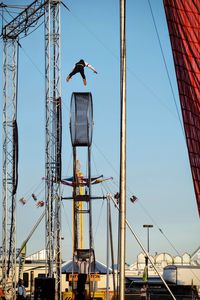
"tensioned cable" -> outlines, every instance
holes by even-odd
[[[96,227],[94,231],[94,239],[95,237],[97,232],[100,222],[103,210],[104,202],[106,201],[102,200],[102,202],[100,210],[99,217],[97,222]]]
[[[145,212],[150,218],[154,224],[158,229],[159,231],[165,238],[177,254],[181,257],[181,255],[172,243],[168,238],[161,228],[159,228],[159,227],[155,221],[150,215],[148,212],[140,202],[139,203]],[[109,186],[107,182],[103,182],[101,183],[103,187],[106,190],[104,191],[110,192],[112,193]],[[192,271],[190,272],[197,278],[195,273]],[[131,225],[127,224],[129,228],[131,227],[129,226]],[[97,166],[96,169],[97,171]],[[133,234],[132,230],[131,231]],[[119,230],[118,233],[119,235]],[[137,238],[136,240],[138,240]],[[119,252],[119,249],[118,250]]]
[[[99,152],[104,158],[106,162],[110,165],[112,169],[118,177],[119,174],[118,171],[117,171],[110,161],[105,155],[102,150],[98,147],[96,143],[93,141],[94,146],[96,147]]]
[[[180,123],[184,138],[185,138],[185,136],[183,126],[179,112],[177,102],[176,104],[176,100],[172,84],[169,73],[166,61],[160,38],[157,27],[154,16],[150,1],[151,0],[148,0],[148,2],[151,14],[153,21],[153,22],[155,29],[158,41],[162,56],[164,64],[168,79],[170,86],[171,91],[175,106],[178,117]]]
[[[130,74],[137,79],[138,82],[143,86],[153,95],[160,101],[159,103],[163,105],[175,118],[176,116],[174,113],[164,102],[152,89],[152,88],[147,85],[144,81],[131,70],[130,67],[127,66],[127,69]],[[109,48],[102,42],[90,28],[71,11],[70,10],[71,15],[84,27],[86,28],[86,29],[108,52],[119,62],[119,56],[118,56]]]
[[[62,200],[62,204],[64,213],[68,227],[68,228],[70,232],[72,238],[72,233],[71,228],[69,222],[68,217],[64,208],[64,205]]]
[[[41,189],[40,190],[37,194],[37,197],[41,195],[41,194],[45,189],[45,187],[44,187]]]
[[[21,49],[27,57],[31,62],[32,64],[42,76],[44,79],[45,77],[44,73],[43,73],[32,59],[27,53],[20,43],[18,42],[20,46]]]
[[[6,12],[7,12],[9,16],[13,18],[13,14],[12,16],[11,12],[9,12],[9,11],[5,6],[4,8]]]
[[[163,231],[158,225],[155,221],[150,215],[148,212],[140,202],[139,203],[145,211],[146,213],[152,221],[159,231],[164,237],[168,242],[170,245],[178,255],[179,256],[181,257],[182,256],[181,254],[175,247]],[[190,270],[190,271],[194,276],[196,278],[200,281],[200,280],[193,271],[194,270]]]
[[[1,13],[2,21],[2,32],[3,30],[4,25],[3,21],[5,21],[7,24],[8,22],[4,16],[3,9],[3,7]],[[2,33],[1,31],[1,35],[2,37]]]
[[[81,22],[94,37],[102,44],[102,46],[108,50],[109,50],[110,54],[111,52],[114,57],[115,55],[115,58],[117,58],[115,54],[106,47],[105,46],[103,42],[99,39],[97,39],[96,35],[90,30],[86,27],[84,23]],[[32,63],[43,77],[44,77],[44,75],[31,58],[25,51],[22,47],[21,47],[23,51],[30,60]],[[158,227],[161,233],[164,235],[163,231]],[[107,161],[108,161],[111,166],[111,163],[106,159],[105,155],[103,155],[106,160]],[[41,26],[43,24],[41,23],[37,28]],[[144,86],[144,84],[140,79],[140,81]],[[153,92],[150,88],[151,94]],[[138,81],[139,79],[140,78],[136,77],[137,79]],[[148,90],[149,88],[146,84],[146,88],[148,87]],[[175,104],[177,108],[176,101],[175,103]],[[129,69],[128,67],[129,71],[131,71],[130,68]],[[34,32],[36,30],[35,28]],[[30,34],[29,32],[28,36]],[[133,74],[135,76],[137,75]],[[175,96],[174,99],[175,101]],[[167,238],[166,235],[165,237]],[[166,65],[166,62],[165,63]],[[173,92],[173,89],[172,90]],[[65,103],[64,104],[65,106]],[[182,126],[182,123],[181,124]],[[141,203],[140,204],[141,206]],[[177,253],[177,250],[176,251]]]
[[[141,203],[139,200],[138,203],[142,208],[145,213],[152,221],[159,231],[164,237],[179,256],[181,256],[181,254],[180,253],[169,239],[165,233],[163,231],[158,225],[150,214],[147,210]],[[112,193],[112,192],[108,186],[107,182],[103,182],[102,185],[105,189],[108,193],[108,191]],[[127,186],[127,190],[128,189],[130,194],[133,195],[133,193],[131,191],[130,187]],[[109,165],[111,165],[111,167],[112,167],[114,171],[116,171],[115,169],[110,162],[109,160]],[[119,190],[119,186],[116,182],[115,184],[118,188]],[[102,156],[105,158],[105,155]],[[106,189],[105,187],[106,184]],[[128,195],[127,198],[128,200]],[[107,162],[107,159],[106,160]]]
[[[100,222],[102,214],[104,204],[104,200],[102,200],[102,202],[99,215],[95,230],[94,231],[94,239],[95,237],[97,232]],[[97,165],[96,167],[96,162],[94,161],[94,157],[92,153],[92,158],[96,171],[97,175],[98,174]],[[101,190],[103,197],[104,195],[102,185],[101,186]]]
[[[19,45],[21,49],[24,53],[25,55],[30,61],[35,68],[40,74],[43,78],[44,79],[45,77],[44,72],[41,71],[37,65],[25,50],[23,46],[20,44]],[[69,113],[70,111],[70,109],[64,101],[62,101],[62,105],[66,108]]]
[[[101,216],[103,210],[103,206],[105,201],[103,199],[102,202],[101,209],[100,213],[96,229],[95,234],[96,235],[97,228],[98,228]],[[111,249],[112,247],[111,251],[112,259],[112,267],[114,264],[114,259],[113,244],[111,243],[112,244]],[[107,183],[107,184],[104,182],[100,183],[101,185],[102,195],[104,195],[103,191],[103,187],[106,192],[106,187],[105,189],[104,184],[107,185],[109,184]],[[111,224],[109,225],[110,229],[110,239],[112,235],[112,233]],[[97,174],[99,174],[98,170],[97,169],[96,163],[94,162],[95,166]],[[117,277],[117,289],[119,289],[118,278],[118,276]],[[117,254],[118,258],[117,259],[118,264],[117,262],[118,267],[119,265],[119,255]],[[110,210],[110,214],[109,218],[111,218],[111,207]],[[120,253],[119,252],[119,243],[118,245],[118,249],[117,253]],[[119,234],[119,230],[118,231],[118,235],[120,235]],[[118,241],[120,237],[118,236]],[[117,269],[117,274],[118,274],[118,270]],[[94,158],[93,156],[93,162],[94,160]],[[108,221],[111,222],[111,221],[112,220]],[[109,204],[110,206],[110,203]]]
[[[9,11],[6,7],[8,6],[4,5],[2,4],[4,3],[0,3],[1,7],[0,5],[0,8],[2,8],[2,14],[1,12],[2,22],[2,32],[3,30],[4,25],[3,27],[3,21],[8,24],[10,22],[6,20],[4,16],[3,10],[5,10],[10,17],[14,18],[15,17],[11,14],[19,14],[19,12],[11,11]],[[21,9],[20,6],[19,9]],[[1,35],[2,37],[2,34]]]
[[[11,14],[18,15],[20,13],[17,11],[11,11]],[[12,17],[13,17],[13,16],[12,15]]]
[[[160,228],[153,218],[142,204],[139,200],[138,203],[142,208],[145,212],[148,217],[150,218],[153,223],[157,228],[159,231],[165,238],[174,250],[180,257],[181,255],[179,251],[178,253],[178,251],[172,243],[168,238],[161,228]]]
[[[163,277],[160,272],[159,272],[152,259],[149,255],[149,254],[145,249],[141,242],[140,241],[138,237],[127,220],[126,218],[126,224],[129,229],[138,243],[142,249],[144,253],[145,253],[152,265],[154,269],[158,275],[169,292],[172,297],[172,298],[176,300],[176,299],[172,293],[169,287],[166,283]],[[119,206],[115,203],[115,201],[112,196],[109,196],[112,201],[115,206],[115,209],[116,207],[118,211],[119,210]]]
[[[21,38],[20,39],[20,40],[28,36],[38,29],[44,22],[43,20],[39,25],[30,32]],[[6,7],[4,8],[10,17],[14,18],[15,17],[11,14],[15,12],[10,12]]]
[[[39,25],[30,32],[21,38],[20,39],[20,40],[27,37],[28,36],[34,32],[43,24],[44,24],[44,21],[42,21]]]
[[[41,71],[37,65],[30,56],[25,50],[24,47],[22,47],[21,43],[18,42],[19,45],[22,50],[27,57],[31,62],[33,65],[41,75],[44,79],[45,77],[45,76],[44,72]],[[38,29],[43,23],[44,25],[44,21],[42,21],[36,28],[24,36],[25,37],[20,38],[20,40],[21,40],[28,36]]]
[[[83,22],[74,14],[62,3],[66,10],[70,12],[75,19],[77,19],[80,24],[84,26],[89,33],[110,53],[113,57],[119,61],[119,57],[111,50],[97,37],[93,31],[89,29],[87,25]],[[138,82],[139,82],[153,95],[160,101],[162,101],[158,103],[162,103],[163,106],[173,115],[174,115],[173,111],[168,107],[156,93],[140,78],[128,67],[127,68],[127,69],[132,76],[136,78]],[[31,58],[27,53],[25,53],[25,50],[22,48],[24,52],[26,55],[30,60],[35,67],[42,76],[45,77],[44,73],[41,71]],[[20,39],[20,40],[29,35],[41,26],[44,22],[43,22],[37,26],[33,31],[29,33],[25,36]],[[180,116],[178,114],[179,118],[179,122],[180,120]],[[180,123],[181,125],[182,128],[182,123]]]
[[[43,182],[43,179],[42,182],[41,180],[39,184],[34,184],[31,188],[30,187],[26,193],[25,191],[24,197],[28,196],[31,192],[36,191],[38,189],[39,189]]]
[[[92,159],[94,166],[96,170],[96,173],[97,175],[100,174],[98,171],[96,163],[94,159],[94,156],[92,152]],[[103,192],[102,185],[101,188],[102,195],[104,195]]]
[[[160,278],[167,289],[174,300],[176,300],[176,299],[171,291],[171,290],[164,279],[162,275],[158,270],[153,261],[151,257],[142,244],[139,239],[135,232],[131,226],[127,219],[125,221],[127,226],[140,246],[143,251],[148,258],[152,265],[154,269]],[[117,210],[119,210],[119,206],[115,203],[115,201],[112,196],[110,196],[110,200],[112,200],[115,205],[115,208],[116,206]]]
[[[72,152],[72,150],[69,158],[67,167],[66,176],[64,177],[68,177],[69,175],[68,176],[69,172],[69,171],[71,164],[73,156]]]
[[[127,68],[127,69],[132,76],[136,78],[138,82],[142,85],[153,95],[160,101],[162,101],[158,103],[162,103],[162,104],[173,116],[174,114],[173,112],[152,89],[140,78],[128,67]],[[91,35],[110,53],[113,57],[119,61],[119,57],[104,44],[87,26],[75,15],[70,11],[70,12],[74,18],[78,20],[80,24],[84,26]],[[25,52],[24,48],[20,45],[23,51],[35,67],[42,76],[45,77],[44,73],[40,70],[36,64],[29,55]],[[33,32],[43,24],[43,21],[42,23],[38,25],[38,27],[28,34],[20,39],[20,40],[29,35]],[[69,9],[65,7],[64,3],[62,3],[67,10],[69,11]]]

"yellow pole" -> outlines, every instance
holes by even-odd
[[[80,235],[79,239],[80,237],[80,248],[83,249],[83,245],[84,247],[83,242],[83,214],[80,214],[79,225]],[[83,195],[84,194],[84,190],[83,186],[80,186],[80,195]],[[79,209],[82,210],[83,210],[83,202],[81,202],[83,201],[79,202]],[[83,174],[81,173],[80,173],[81,175]]]
[[[77,160],[76,163],[76,171],[77,181],[78,185],[77,188],[79,195],[83,195],[84,194],[83,179],[83,175],[81,171],[81,165],[79,160]],[[83,249],[83,215],[81,212],[78,216],[78,233],[79,231],[78,240],[78,247],[81,249]],[[77,204],[78,210],[82,211],[83,209],[83,203],[84,202],[80,201]]]

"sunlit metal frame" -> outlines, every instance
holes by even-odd
[[[16,281],[16,197],[13,193],[15,183],[12,172],[14,167],[13,154],[14,148],[13,125],[17,118],[17,105],[16,101],[17,97],[17,44],[18,36],[26,35],[29,29],[37,24],[37,20],[45,14],[45,78],[46,96],[45,100],[46,114],[46,160],[45,164],[46,172],[46,206],[45,210],[46,214],[46,244],[48,268],[47,272],[50,277],[56,277],[56,299],[61,299],[60,288],[61,267],[60,244],[61,216],[60,207],[60,187],[58,170],[61,172],[60,160],[58,158],[58,151],[62,151],[57,147],[57,142],[61,140],[61,129],[57,118],[61,103],[61,81],[60,72],[61,68],[60,55],[60,0],[36,0],[21,13],[3,28],[2,34],[4,43],[3,80],[3,152],[2,198],[3,196],[2,205],[3,210],[2,215],[2,256],[3,288],[6,293],[10,289],[9,296],[6,295],[6,299],[15,299]],[[10,283],[8,279],[7,257],[8,251],[11,251],[10,276]],[[10,223],[13,224],[11,229]],[[8,237],[10,245],[8,245]],[[54,268],[54,262],[56,267]]]
[[[60,296],[61,270],[60,239],[61,240],[60,234],[61,228],[61,213],[60,208],[61,204],[60,185],[60,179],[57,170],[60,169],[57,153],[57,143],[61,129],[57,123],[57,116],[60,103],[58,102],[61,97],[61,77],[60,72],[61,68],[60,53],[60,0],[56,1],[49,1],[45,8],[45,76],[46,80],[45,91],[46,121],[46,157],[45,161],[46,165],[45,169],[46,173],[45,177],[46,179],[45,194],[46,203],[45,207],[46,211],[46,220],[45,224],[46,230],[46,254],[48,267],[47,274],[50,277],[54,277],[54,273],[56,276],[56,295],[58,300]]]
[[[70,115],[70,131],[72,146],[74,147],[91,146],[92,142],[93,130],[93,109],[92,94],[89,92],[73,92],[71,96]],[[81,138],[81,140],[76,136],[80,135],[80,130],[79,126],[80,126],[79,122],[80,122],[78,114],[78,111],[80,114],[80,110],[82,115],[85,114],[85,118],[84,123],[81,124],[81,126],[85,126],[86,135]],[[80,102],[83,108],[83,112],[80,106]],[[87,102],[84,101],[87,100]]]
[[[14,144],[13,140],[14,124],[17,119],[17,56],[18,48],[16,39],[7,39],[6,36],[3,40],[3,120],[2,118],[3,126],[3,153],[2,189],[2,204],[3,208],[2,217],[2,284],[6,298],[11,296],[11,299],[15,299],[16,281],[16,267],[15,269],[16,261],[16,195],[14,192],[14,188],[16,184],[16,179],[13,171],[15,162],[14,155]],[[8,264],[8,252],[10,252],[9,267]]]
[[[86,263],[86,268],[87,269],[83,270],[89,274],[95,270],[95,264],[94,243],[93,239],[92,216],[91,186],[91,149],[93,129],[93,112],[92,97],[91,93],[72,93],[71,100],[70,125],[71,140],[73,149],[73,180],[74,184],[73,191],[73,265],[79,265],[78,269],[81,274],[82,271],[79,263],[83,260],[79,255],[81,251],[85,251],[88,255],[88,259]],[[87,168],[88,172],[87,185],[87,197],[81,199],[82,204],[85,200],[86,204],[85,210],[82,206],[79,206],[80,195],[76,185],[77,183],[77,147],[87,147]],[[88,231],[89,248],[80,248],[79,238],[80,234],[79,229],[80,231],[79,223],[80,225],[80,220],[83,215],[87,216],[89,226]],[[78,103],[79,101],[83,101],[87,99],[87,105],[85,102],[85,109],[83,114],[82,108]],[[82,138],[76,138],[80,133],[80,124],[85,127]],[[89,295],[91,295],[91,286],[89,283]],[[81,117],[80,114],[80,110],[81,112]],[[84,119],[83,121],[82,116]]]

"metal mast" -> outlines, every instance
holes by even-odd
[[[125,290],[124,286],[125,282],[125,254],[126,232],[126,222],[125,224],[126,216],[126,34],[125,36],[126,30],[126,0],[120,0],[120,88],[121,110],[121,121],[120,144],[120,191],[119,214],[120,237],[119,246],[119,256],[120,260],[119,267],[120,274],[119,275],[119,296],[120,300],[124,300],[125,296],[124,295]]]
[[[56,262],[56,284],[57,298],[60,299],[60,203],[60,194],[59,181],[61,170],[61,100],[60,59],[60,1],[52,0],[35,0],[10,22],[3,27],[3,89],[3,144],[2,155],[3,159],[2,184],[2,245],[3,249],[2,258],[2,272],[3,288],[6,295],[6,299],[15,299],[16,277],[15,263],[16,261],[16,200],[17,178],[17,94],[17,50],[18,38],[27,34],[30,28],[35,27],[39,19],[45,14],[45,63],[46,109],[46,211],[46,243],[48,267],[48,275],[53,277],[53,263]],[[10,291],[8,296],[8,289]]]
[[[61,221],[60,202],[61,198],[60,193],[61,165],[61,79],[60,72],[61,68],[60,55],[60,0],[50,0],[45,7],[45,79],[46,121],[46,182],[45,196],[46,202],[46,250],[48,269],[47,277],[54,277],[54,271],[56,275],[56,289],[57,299],[60,299],[60,280],[61,274],[60,239]],[[54,263],[56,264],[56,270],[54,270]]]
[[[8,294],[8,290],[10,290],[9,296],[14,299],[15,295],[16,281],[16,273],[15,269],[16,259],[16,199],[17,177],[17,139],[16,141],[17,133],[17,127],[16,123],[17,115],[17,51],[18,51],[16,39],[10,39],[5,36],[3,38],[3,105],[3,156],[2,192],[2,202],[3,206],[2,217],[2,246],[3,250],[2,257],[2,284],[7,298]]]

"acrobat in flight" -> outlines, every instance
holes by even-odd
[[[74,75],[78,73],[80,73],[83,79],[83,82],[86,87],[87,82],[86,81],[86,77],[84,72],[84,68],[87,67],[91,69],[96,75],[97,73],[97,72],[92,65],[91,65],[82,59],[81,60],[77,62],[69,75],[67,76],[66,81],[68,82],[72,77]]]

